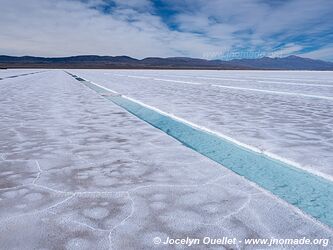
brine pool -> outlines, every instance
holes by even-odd
[[[333,227],[333,184],[332,182],[286,163],[275,159],[237,144],[227,139],[193,126],[150,108],[130,98],[121,95],[101,86],[69,73],[74,78],[103,96],[107,99],[120,106],[129,112],[176,139],[186,146],[211,159],[238,174],[253,182],[277,196],[300,209],[328,226]]]

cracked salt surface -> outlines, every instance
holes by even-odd
[[[61,71],[54,70],[24,77],[3,80],[0,92],[0,104],[3,118],[0,122],[0,167],[6,173],[0,176],[0,237],[1,247],[5,249],[142,249],[153,248],[153,237],[177,237],[188,236],[201,238],[205,236],[218,237],[227,236],[242,239],[249,237],[324,238],[333,239],[333,231],[228,170],[187,148],[178,142],[102,98]],[[240,244],[232,248],[244,249],[244,245]]]

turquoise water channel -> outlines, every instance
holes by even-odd
[[[333,183],[327,180],[260,153],[251,150],[234,143],[226,139],[194,127],[153,110],[119,95],[113,95],[105,89],[74,75],[71,75],[76,79],[114,103],[120,106],[129,112],[176,139],[188,147],[211,159],[238,174],[255,183],[322,222],[333,228]]]

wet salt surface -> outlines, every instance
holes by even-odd
[[[45,73],[4,80],[0,92],[0,105],[2,112],[0,123],[0,168],[4,170],[0,178],[0,243],[6,249],[53,249],[145,249],[154,247],[153,237],[215,237],[236,237],[240,240],[249,237],[301,238],[305,236],[311,238],[333,238],[332,230],[315,221],[228,170],[187,148],[168,136],[97,95],[61,71],[50,71]],[[245,247],[240,243],[235,249]]]
[[[275,71],[214,71],[150,70],[72,70],[71,72],[123,94],[199,125],[224,134],[243,143],[253,146],[263,151],[277,155],[300,165],[305,169],[327,177],[333,179],[333,114],[333,100],[327,99],[333,97],[333,72]],[[212,85],[220,85],[241,88],[243,89],[221,88]],[[306,97],[306,95],[318,96],[323,98]],[[289,95],[280,94],[275,92],[285,92]],[[252,91],[256,89],[270,92]]]

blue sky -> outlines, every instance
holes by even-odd
[[[65,56],[83,54],[116,55],[127,55],[138,58],[153,56],[167,57],[172,56],[184,56],[213,59],[253,58],[265,56],[275,57],[286,56],[293,54],[313,58],[333,61],[333,1],[325,0],[310,1],[306,0],[294,0],[290,1],[274,0],[235,0],[231,1],[213,0],[154,0],[34,0],[24,1],[20,0],[0,0],[1,11],[0,18],[1,27],[0,38],[0,54],[15,55],[58,56]]]

